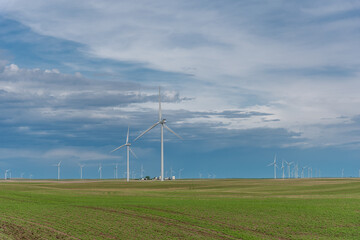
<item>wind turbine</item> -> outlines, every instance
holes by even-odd
[[[98,170],[99,174],[99,179],[102,179],[102,165],[100,162]]]
[[[285,176],[285,171],[284,160],[282,160],[282,167],[281,165],[282,173],[282,177],[284,180]]]
[[[181,179],[181,172],[185,169],[182,169],[184,168],[180,169],[178,173],[179,173],[179,179]],[[360,169],[359,171],[359,177],[360,175]]]
[[[297,162],[295,165],[295,178],[298,178],[299,174],[298,175],[299,167]]]
[[[61,162],[63,161],[59,161],[59,163],[54,165],[55,166],[57,166],[58,170],[58,175],[57,180],[60,180],[60,170]]]
[[[141,173],[141,179],[144,177],[143,174],[145,172],[143,168],[143,164],[141,164],[140,175]]]
[[[304,175],[304,170],[308,167],[306,166],[304,167],[302,167],[301,174],[301,178],[302,178],[306,177]]]
[[[7,169],[6,171],[5,169],[5,180],[7,180],[7,175],[10,170],[11,169]]]
[[[267,166],[269,166],[273,165],[274,167],[274,179],[276,179],[276,170],[277,166],[276,159],[276,155],[275,153],[274,160],[274,161]]]
[[[114,178],[117,179],[118,179],[118,163],[116,163],[114,169]]]
[[[83,179],[83,167],[86,165],[82,164],[79,164],[80,170],[80,179]]]
[[[342,178],[344,178],[344,170],[343,168],[341,172]]]
[[[135,154],[130,147],[131,145],[131,143],[129,141],[129,126],[128,129],[126,140],[126,143],[122,145],[111,151],[112,152],[116,151],[121,148],[125,146],[126,146],[127,152],[127,182],[129,182],[130,175],[129,170],[129,152],[131,152],[135,158],[137,158]]]
[[[166,123],[166,119],[162,118],[161,103],[160,86],[159,88],[159,121],[154,124],[149,128],[138,136],[134,141],[134,142],[145,134],[156,126],[160,124],[161,128],[161,181],[164,181],[164,153],[163,136],[163,131],[164,127],[176,136],[181,139],[183,138],[181,137],[168,127],[165,123]]]
[[[293,165],[293,162],[289,162],[285,161],[286,165],[287,163],[288,171],[288,178],[290,178],[290,172],[291,174],[290,167],[292,163]]]

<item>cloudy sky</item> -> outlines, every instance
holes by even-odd
[[[165,132],[165,170],[170,176],[170,169],[186,178],[209,177],[223,178],[228,177],[273,177],[272,167],[267,167],[277,153],[277,159],[297,162],[301,166],[312,166],[314,175],[338,177],[344,167],[344,176],[358,176],[360,165],[360,17],[360,1],[343,0],[265,1],[148,1],[88,0],[84,1],[0,0],[0,177],[10,168],[14,177],[56,178],[57,170],[53,165],[62,160],[62,178],[79,178],[79,164],[85,164],[84,178],[98,178],[97,165],[102,164],[104,178],[113,178],[113,164],[120,163],[119,175],[123,176],[125,169],[125,149],[111,154],[112,149],[124,143],[128,124],[130,128],[130,141],[157,121],[157,87],[162,87],[163,114],[171,128],[185,139],[181,141],[169,132]],[[160,174],[160,130],[156,128],[133,144],[133,149],[139,158],[131,158],[131,172],[138,178],[142,164],[146,175],[155,176]]]

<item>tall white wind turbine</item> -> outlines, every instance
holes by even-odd
[[[181,173],[184,169],[183,168],[178,171],[179,179],[181,179]],[[359,172],[360,174],[360,169]]]
[[[298,175],[299,167],[297,162],[295,165],[295,169],[294,167],[295,171],[294,175],[296,175],[293,177],[298,178],[299,174]]]
[[[55,164],[56,167],[57,165],[58,173],[57,180],[60,180],[60,172],[61,162],[60,160],[58,164]]]
[[[304,178],[305,177],[304,172],[304,170],[308,167],[306,166],[304,167],[302,167],[301,174],[301,178]]]
[[[131,152],[135,158],[137,158],[135,154],[131,148],[131,143],[129,141],[129,126],[128,129],[126,140],[126,143],[118,147],[111,151],[112,152],[116,151],[121,148],[126,146],[127,152],[127,182],[129,182],[130,175],[129,168],[129,153]]]
[[[10,170],[11,169],[7,169],[6,171],[5,169],[5,177],[4,175],[5,178],[3,179],[7,180],[8,176],[7,175]]]
[[[172,130],[166,125],[166,119],[162,118],[161,104],[161,100],[160,87],[159,88],[159,121],[154,124],[149,128],[139,135],[134,141],[134,142],[145,134],[149,131],[155,127],[160,124],[161,128],[161,181],[164,181],[164,153],[163,136],[163,131],[164,127],[176,136],[181,139],[183,138],[181,137]]]
[[[140,175],[141,179],[144,177],[144,173],[145,171],[143,167],[143,164],[141,164],[140,174],[141,176]]]
[[[86,165],[82,164],[79,164],[80,170],[80,179],[83,179],[83,167]]]
[[[274,161],[267,166],[269,166],[273,165],[274,167],[274,179],[276,179],[276,170],[277,166],[276,159],[276,155],[275,153],[274,160]]]
[[[292,163],[293,165],[293,162],[289,162],[285,161],[286,165],[287,163],[288,171],[288,178],[289,178],[292,176],[290,175],[291,173],[290,169],[291,170],[290,168]]]
[[[282,160],[282,167],[281,165],[282,173],[282,177],[284,180],[285,176],[285,171],[284,160]]]
[[[99,174],[99,179],[102,179],[102,165],[100,162],[98,170]]]
[[[117,179],[118,179],[118,163],[116,163],[114,169],[114,178]]]

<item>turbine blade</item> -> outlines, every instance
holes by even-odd
[[[128,125],[128,130],[127,134],[126,143],[128,143],[129,137],[129,127]]]
[[[160,89],[160,85],[159,87],[159,120],[160,122],[162,118],[161,105],[161,98]]]
[[[121,148],[127,145],[124,145],[126,144],[122,145],[118,147],[111,151],[112,152],[116,151]]]
[[[129,149],[132,155],[137,159],[138,159],[136,155],[130,147],[129,148]]]
[[[270,166],[275,164],[273,162],[269,164],[266,166]]]
[[[158,122],[156,123],[149,128],[138,136],[139,137],[135,138],[134,142],[141,137],[146,133],[152,129],[153,128],[161,122]]]
[[[164,127],[171,132],[176,136],[181,139],[183,140],[183,138],[177,134],[165,124],[163,124]]]

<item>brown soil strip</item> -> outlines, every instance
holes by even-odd
[[[35,222],[27,220],[24,219],[11,216],[6,216],[6,218],[11,218],[13,219],[22,221],[27,223],[30,224],[34,225],[41,228],[48,230],[53,233],[56,234],[56,239],[64,239],[64,237],[66,237],[65,239],[75,239],[80,240],[80,239],[70,235],[64,232],[58,230],[54,228]],[[28,238],[31,239],[40,239],[38,238]],[[27,238],[20,238],[23,239],[29,239]]]
[[[2,231],[2,233],[12,238],[17,240],[24,239],[41,239],[41,236],[37,235],[34,233],[21,226],[14,223],[5,222],[1,221],[0,224],[0,228]]]

